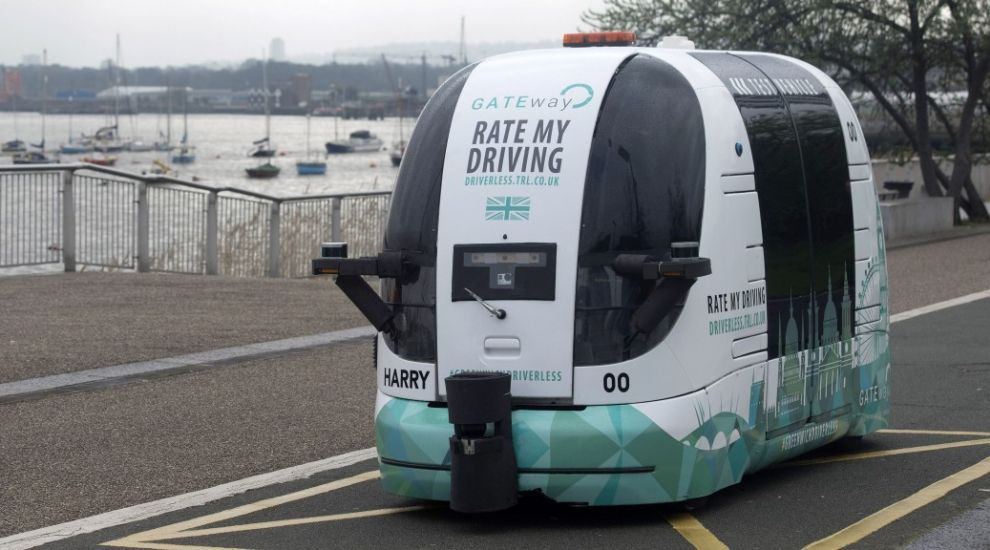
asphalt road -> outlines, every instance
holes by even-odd
[[[267,356],[204,371],[130,380],[118,385],[0,405],[0,537],[211,486],[373,445],[371,419],[374,385],[369,342],[360,341]],[[0,382],[361,325],[356,313],[327,281],[252,281],[167,275],[79,274],[0,279]],[[821,538],[990,455],[985,444],[851,461],[773,469],[720,493],[693,516],[726,545],[747,548],[791,548]],[[228,528],[229,532],[174,540],[176,544],[262,548],[294,548],[372,546],[434,547],[536,545],[548,547],[606,545],[691,547],[666,519],[681,509],[664,506],[581,510],[529,499],[513,510],[486,517],[460,516],[442,508],[251,530]],[[990,326],[990,303],[983,301],[897,323],[892,330],[895,377],[892,401],[894,429],[990,432],[990,375],[985,327]],[[990,234],[889,251],[891,308],[894,313],[990,288]],[[242,516],[205,524],[205,528],[422,505],[384,495],[374,479]],[[376,469],[370,460],[300,481],[256,490],[220,501],[56,543],[52,548],[88,548],[111,540]],[[863,540],[864,548],[902,545],[972,513],[989,509],[990,479],[984,478],[957,490]],[[884,433],[865,439],[863,451],[880,451],[961,442],[974,437],[933,434]],[[151,295],[156,306],[145,312],[138,307]],[[848,453],[848,449],[827,449],[826,454]]]

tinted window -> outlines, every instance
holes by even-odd
[[[399,284],[390,279],[382,280],[383,298],[394,307],[396,330],[393,338],[386,338],[389,348],[403,358],[416,361],[432,362],[436,360],[436,245],[441,183],[447,140],[455,108],[461,91],[474,65],[460,71],[445,82],[436,92],[422,111],[404,154],[392,199],[390,213],[385,233],[384,246],[385,250],[401,250],[408,254],[416,267],[409,276]]]
[[[578,262],[574,356],[576,365],[615,363],[642,354],[662,340],[681,310],[678,306],[649,334],[631,334],[630,318],[656,285],[616,275],[610,264],[621,253],[653,255],[660,259],[669,258],[671,241],[699,241],[704,193],[705,141],[703,122],[697,96],[687,81],[675,68],[655,58],[639,54],[626,62],[613,78],[604,100],[591,145],[583,201]]]
[[[806,193],[809,205],[811,238],[813,253],[812,272],[813,276],[812,287],[815,293],[818,310],[824,312],[831,297],[833,307],[841,307],[844,282],[851,284],[854,280],[854,227],[848,166],[842,126],[831,100],[815,79],[800,67],[786,60],[766,55],[744,55],[743,57],[781,85],[780,91],[788,105],[799,139],[805,170]],[[817,334],[823,340],[832,336],[831,331],[841,332],[845,324],[851,336],[851,317],[844,322],[840,319],[837,327],[826,327],[825,319],[818,319]],[[809,83],[786,87],[786,83],[805,82]]]

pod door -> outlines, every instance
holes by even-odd
[[[513,398],[546,403],[571,403],[573,392],[573,338],[576,261],[582,199],[590,142],[600,104],[611,77],[627,53],[607,49],[581,52],[562,50],[496,57],[479,64],[466,83],[459,100],[447,144],[437,240],[437,366],[440,397],[446,397],[445,377],[461,372],[494,371],[511,373]]]

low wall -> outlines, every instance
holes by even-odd
[[[915,183],[909,198],[925,197],[923,186],[919,159],[913,159],[902,166],[894,162],[880,159],[882,160],[873,160],[872,165],[875,184],[878,192],[884,192],[883,181],[911,181]],[[986,163],[987,159],[977,159],[980,163],[973,166],[972,171],[972,178],[975,187],[984,200],[990,200],[990,164]],[[952,161],[944,161],[939,164],[947,174],[952,172]]]
[[[907,199],[881,202],[880,207],[886,241],[944,232],[953,229],[953,217],[952,213],[954,201],[951,197],[919,197],[915,199]]]

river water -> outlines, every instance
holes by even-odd
[[[271,140],[279,152],[273,162],[282,169],[280,177],[270,180],[254,180],[247,178],[244,170],[264,161],[247,157],[253,141],[264,136],[265,120],[263,116],[231,114],[190,114],[188,118],[189,140],[196,148],[196,162],[190,165],[176,166],[180,177],[220,187],[226,186],[278,196],[291,196],[378,190],[391,190],[399,169],[391,167],[387,151],[333,155],[327,158],[327,174],[323,176],[297,176],[294,163],[307,157],[306,118],[302,116],[277,116],[271,118]],[[354,130],[369,130],[379,136],[387,146],[399,138],[400,127],[398,118],[379,120],[340,120],[329,117],[312,117],[311,122],[311,148],[316,156],[323,159],[324,143],[331,140],[344,140]],[[108,123],[106,116],[98,115],[64,115],[47,115],[46,120],[46,150],[57,151],[60,144],[68,142],[70,129],[76,137],[81,133],[91,134]],[[42,117],[37,113],[19,113],[1,112],[0,117],[0,143],[17,138],[36,144],[41,139]],[[120,117],[120,133],[123,139],[139,139],[150,145],[167,126],[167,118],[152,113]],[[149,171],[154,160],[168,161],[167,154],[162,152],[132,153],[127,151],[112,154],[118,158],[116,168],[139,173]],[[172,142],[178,142],[183,132],[181,115],[172,117]],[[402,122],[402,134],[408,138],[415,120],[406,117]],[[83,155],[62,155],[61,162],[78,162]],[[0,156],[0,164],[10,164],[11,156]]]

